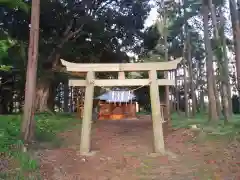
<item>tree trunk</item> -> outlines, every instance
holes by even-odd
[[[179,104],[180,103],[179,94],[178,84],[177,81],[178,83],[177,78],[178,80],[177,70],[175,70],[175,91],[176,105],[176,110],[178,114],[180,113],[180,109]]]
[[[203,78],[204,76],[204,65],[205,65],[203,61],[204,60],[199,60],[198,67],[199,69],[199,73],[197,79],[199,80],[197,81],[198,85],[196,85],[200,87],[199,98],[199,112],[205,112],[206,108],[205,109],[204,95],[205,97],[204,85],[206,84]]]
[[[168,59],[168,49],[167,34],[168,33],[167,30],[167,17],[165,13],[164,14],[164,48],[165,60],[167,63]],[[170,96],[169,90],[169,86],[165,86],[165,99],[166,111],[166,115],[168,123],[170,124],[170,117],[169,119],[170,115],[170,107],[169,94]],[[168,72],[165,72],[164,77],[167,78],[168,78]]]
[[[177,89],[171,88],[172,89],[171,94],[171,108],[169,109],[171,109],[170,113],[173,114],[171,113],[176,112],[176,107],[174,102],[175,100],[175,90]],[[174,79],[174,71],[171,71],[171,75],[170,78],[173,79]]]
[[[201,86],[200,95],[199,99],[200,109],[201,114],[203,112],[205,112],[205,108],[204,95],[205,95],[204,90],[202,84]]]
[[[219,98],[219,91],[222,93],[224,92],[221,86],[223,84],[222,80],[221,75],[224,74],[223,69],[223,63],[224,61],[223,56],[222,41],[221,42],[220,37],[217,22],[216,10],[215,6],[212,2],[212,0],[209,0],[209,6],[211,10],[212,23],[213,25],[214,35],[215,41],[217,45],[215,52],[216,52],[215,55],[217,58],[217,65],[219,69],[219,72],[217,74],[219,78],[219,89],[218,91],[217,85],[215,82],[215,86],[214,88],[216,101],[218,113],[219,117],[221,114],[221,106]],[[224,97],[223,94],[220,96]],[[219,48],[220,50],[220,51],[218,50]],[[227,64],[226,64],[227,66],[229,65]]]
[[[187,61],[188,59],[189,72],[188,70],[189,74],[189,81],[191,93],[192,105],[192,117],[194,117],[196,113],[196,98],[194,85],[193,78],[193,73],[192,60],[191,49],[190,36],[190,32],[188,32],[187,41],[187,52],[188,56]]]
[[[40,112],[54,112],[55,100],[56,93],[57,83],[55,82],[51,79],[46,79],[42,78],[41,80],[40,78],[37,84],[36,93],[35,110],[35,111]]]
[[[221,71],[222,79],[221,77],[222,83],[222,95],[223,113],[225,122],[228,122],[230,119],[231,114],[232,116],[232,106],[231,93],[231,89],[229,80],[229,76],[228,63],[229,63],[227,55],[227,49],[226,40],[224,32],[225,26],[225,22],[222,9],[220,9],[220,38],[222,46],[222,51],[223,57],[221,65]]]
[[[223,99],[222,97],[223,105],[223,112],[225,123],[229,121],[230,120],[229,105],[227,90],[227,86],[226,83],[222,83],[222,89]]]
[[[39,27],[40,5],[40,0],[34,0],[33,2],[32,0],[31,19],[30,38],[29,42],[28,57],[28,61],[26,77],[25,94],[25,98],[24,111],[22,124],[21,131],[23,138],[23,140],[25,144],[32,140],[34,136],[34,128],[35,124],[34,117],[34,104],[35,100],[36,82],[37,71],[38,51],[39,31]]]
[[[218,28],[217,21],[216,10],[214,5],[212,4],[212,0],[209,1],[210,4],[209,5],[211,8],[211,12],[213,25],[214,31],[214,36],[217,47],[216,46],[216,51],[217,63],[219,70],[218,74],[220,83],[219,84],[219,88],[221,93],[222,101],[223,112],[225,119],[225,121],[228,121],[230,116],[229,111],[229,102],[227,86],[228,85],[230,86],[229,82],[228,73],[228,60],[226,48],[226,44],[224,30],[224,18],[222,14],[222,10],[220,6],[220,25]],[[216,95],[218,95],[217,91],[215,91],[216,97],[219,97]],[[229,95],[231,98],[231,93]],[[219,114],[220,116],[220,111]]]
[[[50,93],[51,81],[46,79],[42,79],[41,81],[40,79],[37,85],[36,92],[35,109],[38,112],[44,112],[49,110],[48,106],[48,102]]]
[[[52,80],[46,80],[46,82],[41,80],[40,80],[37,87],[36,103],[35,110],[42,112],[52,110],[53,107],[54,109],[54,101],[50,98],[49,100],[49,98],[53,91],[52,91],[51,87],[53,82],[50,81]],[[82,26],[75,31],[73,32],[71,31],[73,23],[73,21],[71,21],[69,25],[66,29],[60,42],[52,51],[50,55],[48,57],[48,62],[52,62],[52,69],[49,69],[49,71],[51,71],[57,68],[59,64],[60,54],[61,50],[66,42],[67,42],[71,39],[73,39],[77,37],[76,35],[80,32],[83,26]],[[49,110],[49,106],[50,104],[50,108]]]
[[[224,74],[224,68],[222,65],[221,70],[222,74],[221,75],[222,80],[220,86],[221,86],[220,90],[221,94],[222,102],[223,111],[224,121],[226,124],[230,119],[230,113],[229,106],[230,108],[229,101],[229,97],[228,92],[227,88],[228,89],[226,80],[224,76],[225,72]]]
[[[8,97],[6,93],[4,93],[0,94],[2,95],[1,99],[0,100],[1,100],[0,105],[0,114],[9,114],[8,105],[9,102],[7,97]],[[3,95],[5,94],[5,96]]]
[[[234,46],[235,52],[236,69],[237,73],[236,78],[237,80],[238,90],[239,96],[240,94],[240,26],[238,14],[236,1],[234,0],[229,0],[229,4],[231,16],[232,25],[233,33]]]
[[[68,108],[69,100],[69,88],[68,81],[67,79],[64,83],[64,112],[69,112],[69,106]]]
[[[185,62],[183,69],[184,67],[184,93],[185,107],[185,116],[188,117],[189,117],[189,112],[188,97],[188,89],[189,91],[187,78],[186,71],[187,71],[186,68],[186,64]]]
[[[237,0],[237,4],[238,12],[238,20],[240,21],[240,0]],[[239,24],[240,27],[240,22]]]
[[[36,90],[36,96],[35,109],[37,112],[41,112],[50,111],[54,110],[55,100],[55,94],[56,96],[55,89],[58,87],[56,87],[54,82],[53,81],[54,77],[50,77],[52,78],[51,79],[41,78],[40,79],[38,82]],[[64,33],[64,37],[63,37],[58,45],[52,51],[48,57],[48,62],[52,62],[52,66],[51,69],[45,70],[52,73],[52,70],[54,70],[58,67],[59,63],[60,55],[61,50],[66,42],[67,42],[73,37],[75,33],[78,33],[80,29],[74,32],[69,31],[71,30],[70,26],[69,26]],[[53,75],[54,76],[54,72]]]
[[[56,78],[56,74],[52,71],[56,69],[59,63],[60,55],[60,51],[63,45],[62,44],[61,48],[59,44],[58,46],[55,50],[54,48],[51,53],[48,57],[48,61],[53,63],[51,69],[45,69],[46,72],[42,72],[45,77],[40,77],[37,83],[36,94],[37,92],[36,97],[35,110],[38,112],[46,112],[44,111],[53,112],[54,110],[55,103],[56,89],[58,84],[55,82],[54,81]],[[47,77],[46,79],[46,75],[47,73]]]
[[[187,76],[186,72],[187,74],[188,58],[189,58],[187,53],[188,45],[188,41],[187,37],[188,31],[188,25],[187,20],[185,16],[186,12],[186,8],[183,9],[184,21],[184,25],[183,30],[181,35],[183,46],[183,50],[182,54],[183,52],[184,63],[183,67],[184,73],[184,95],[185,99],[184,97],[185,103],[185,116],[188,117],[189,117],[189,108],[188,99],[189,101],[188,94],[189,90]],[[183,1],[183,6],[185,6],[186,1]],[[185,33],[185,38],[184,35],[184,31]]]
[[[71,94],[70,98],[69,102],[70,102],[69,112],[74,112],[73,109],[73,88],[71,85],[70,90],[70,96]]]
[[[0,114],[7,114],[11,113],[10,108],[11,103],[12,105],[13,97],[13,93],[12,95],[13,89],[10,89],[7,87],[12,86],[11,83],[7,83],[9,82],[8,76],[7,78],[3,76],[2,79],[1,79],[3,83],[0,84]],[[6,83],[3,82],[8,82]]]
[[[55,102],[56,92],[58,85],[58,83],[54,81],[50,81],[49,90],[49,96],[47,102],[48,111],[49,109],[51,112],[55,112]]]
[[[217,84],[216,77],[214,74],[213,79],[214,79],[213,82],[213,86],[214,92],[216,103],[217,112],[218,116],[221,116],[222,109],[221,106],[220,97],[219,99],[220,95],[219,93],[220,89],[220,84],[218,89]]]
[[[217,113],[216,100],[214,92],[214,86],[215,80],[213,70],[213,54],[210,39],[208,33],[208,15],[209,11],[208,8],[208,4],[205,4],[205,1],[203,0],[203,18],[204,30],[204,34],[205,50],[207,55],[206,59],[207,79],[208,91],[209,109],[209,120],[217,121],[219,118]]]
[[[221,34],[222,38],[223,50],[223,58],[224,56],[223,63],[224,79],[223,79],[227,90],[226,91],[228,92],[226,92],[228,104],[229,108],[228,106],[229,112],[229,116],[232,116],[233,111],[232,110],[232,105],[231,86],[229,76],[229,68],[228,66],[229,62],[227,54],[227,51],[226,38],[224,33],[224,29],[225,25],[224,18],[221,12],[220,15],[222,28],[222,32]],[[225,90],[224,91],[225,93]]]

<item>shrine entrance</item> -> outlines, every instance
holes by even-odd
[[[136,108],[137,104],[136,97],[134,94],[133,90],[125,89],[119,89],[109,90],[96,98],[94,98],[98,100],[98,120],[114,120],[133,119],[137,120],[136,112],[137,112]]]
[[[91,154],[90,150],[91,138],[92,111],[93,107],[94,91],[94,86],[105,87],[121,87],[146,86],[150,86],[150,96],[152,117],[153,129],[153,136],[154,152],[165,154],[165,149],[163,131],[163,125],[164,121],[161,110],[160,98],[159,94],[159,90],[158,86],[171,86],[175,85],[175,80],[171,79],[158,79],[157,72],[158,71],[166,72],[178,69],[177,66],[181,61],[181,59],[177,59],[172,61],[165,62],[143,63],[132,63],[110,64],[81,64],[68,62],[61,59],[62,65],[66,67],[66,71],[71,72],[81,72],[86,73],[86,80],[70,79],[69,82],[69,86],[81,86],[85,87],[85,94],[83,114],[82,129],[81,133],[80,154],[83,155],[87,155]],[[132,72],[135,71],[148,71],[149,79],[125,79],[125,72]],[[118,79],[95,79],[95,72],[118,72]]]

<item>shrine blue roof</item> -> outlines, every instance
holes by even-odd
[[[96,98],[97,99],[104,101],[111,102],[128,102],[136,99],[136,96],[130,91],[125,91],[117,90],[115,91],[110,91],[105,93],[101,95]]]

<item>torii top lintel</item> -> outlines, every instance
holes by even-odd
[[[177,65],[182,61],[182,58],[179,58],[174,60],[165,62],[161,62],[141,63],[103,63],[99,64],[95,63],[89,64],[91,63],[73,63],[66,61],[62,59],[61,60],[62,65],[65,66],[67,71],[78,72],[87,72],[91,71],[98,72],[108,72],[131,71],[148,71],[150,70],[165,71],[173,70],[177,69]]]

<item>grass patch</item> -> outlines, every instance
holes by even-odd
[[[216,122],[213,123],[208,121],[208,118],[206,114],[198,114],[193,118],[185,118],[184,116],[180,116],[177,114],[172,114],[172,125],[174,129],[185,128],[191,128],[192,125],[196,125],[199,130],[204,133],[206,133],[208,138],[211,139],[215,140],[221,138],[225,138],[231,140],[235,139],[239,141],[240,139],[240,115],[233,115],[232,119],[230,120],[228,124],[224,124],[223,118]]]
[[[38,168],[39,166],[37,161],[31,157],[30,153],[23,153],[20,149],[22,142],[20,138],[21,115],[7,115],[5,116],[0,116],[0,155],[1,159],[0,163],[7,162],[4,164],[0,164],[0,179],[17,179],[21,180],[35,179],[39,179]],[[74,127],[79,121],[69,114],[62,114],[52,115],[44,113],[42,114],[38,114],[35,116],[36,126],[35,135],[37,144],[41,143],[46,142],[55,146],[59,146],[61,144],[61,140],[56,136],[56,134],[67,129]]]
[[[74,125],[78,123],[80,121],[76,119],[71,115],[69,114],[59,114],[52,116],[54,115],[44,114],[40,114],[35,117],[36,121],[36,127],[37,125],[36,132],[36,140],[40,141],[41,142],[52,141],[56,138],[56,134],[67,129],[74,127]]]
[[[147,111],[141,111],[137,112],[137,115],[151,115],[151,112]]]

